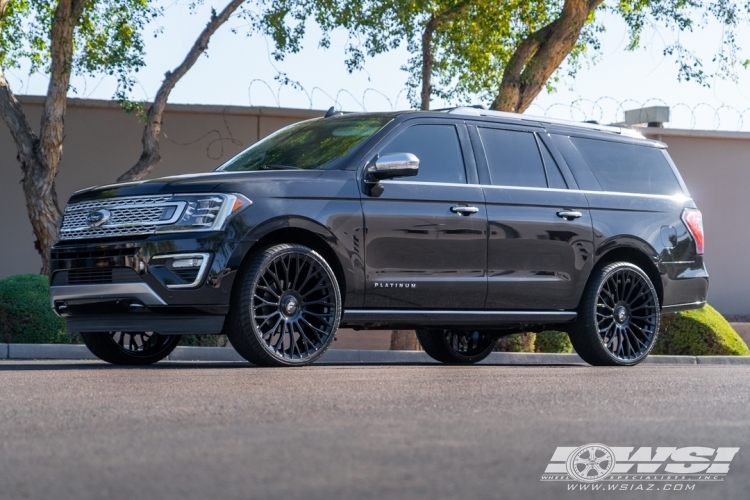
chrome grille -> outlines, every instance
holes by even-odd
[[[100,200],[95,200],[76,203],[72,205],[68,205],[65,210],[66,213],[70,211],[92,211],[97,209],[106,208],[116,205],[120,206],[149,205],[166,202],[170,200],[172,196],[169,195],[165,196],[134,197],[112,198]]]
[[[152,197],[113,198],[69,204],[64,211],[63,219],[60,231],[60,241],[90,238],[98,238],[139,235],[154,233],[159,225],[172,224],[178,220],[185,208],[185,201],[170,201],[172,196],[154,196]],[[90,226],[87,222],[87,216],[92,212],[103,209],[109,211],[109,218],[100,226]]]

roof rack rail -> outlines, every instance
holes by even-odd
[[[535,122],[543,124],[563,125],[600,131],[613,133],[634,138],[644,139],[643,135],[636,131],[631,129],[588,122],[582,122],[521,114],[492,110],[482,109],[475,106],[461,106],[444,110],[447,114],[454,114],[474,116],[485,116],[527,121]]]

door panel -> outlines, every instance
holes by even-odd
[[[476,169],[465,126],[454,120],[429,118],[408,121],[389,135],[373,154],[403,152],[415,154],[420,161],[418,176],[402,180],[382,181],[383,193],[379,196],[369,196],[365,190],[362,200],[366,232],[365,265],[367,286],[365,307],[375,308],[434,309],[483,309],[487,290],[486,265],[487,255],[486,232],[487,217],[482,189],[476,183]]]
[[[511,188],[484,185],[487,208],[489,232],[488,255],[488,295],[486,308],[491,309],[572,309],[576,307],[592,267],[593,249],[591,219],[585,196],[580,191],[547,189]],[[564,210],[579,212],[581,217],[570,220],[559,217],[557,213]]]
[[[591,218],[586,198],[582,192],[561,188],[549,189],[550,184],[563,187],[567,184],[549,149],[538,137],[541,131],[533,128],[520,128],[489,127],[484,123],[469,129],[485,196],[488,219],[488,295],[485,308],[522,310],[549,309],[572,309],[576,307],[593,264],[593,240]]]
[[[365,307],[379,308],[480,309],[484,306],[487,289],[486,263],[487,259],[486,230],[487,216],[481,187],[476,185],[383,181],[384,192],[379,198],[363,198],[366,233],[365,255],[367,287]],[[452,212],[451,207],[476,206],[477,212],[466,215]]]

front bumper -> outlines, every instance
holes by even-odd
[[[117,240],[85,242],[63,242],[53,247],[51,264],[52,270],[50,293],[51,306],[56,313],[65,318],[69,332],[128,331],[152,331],[164,334],[205,334],[220,333],[228,310],[234,277],[243,257],[251,245],[243,243],[234,237],[236,231],[224,231],[215,233],[156,235],[136,240]],[[164,265],[164,255],[205,255],[207,264],[201,268],[197,282],[175,287]]]
[[[54,310],[70,301],[109,301],[128,298],[132,300],[134,304],[142,304],[146,306],[167,306],[166,302],[146,283],[119,283],[115,284],[94,284],[51,286],[50,291],[51,306]]]

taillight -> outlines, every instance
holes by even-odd
[[[704,235],[702,219],[702,213],[697,209],[685,208],[682,213],[681,217],[694,239],[696,246],[696,253],[700,255],[704,254]]]

